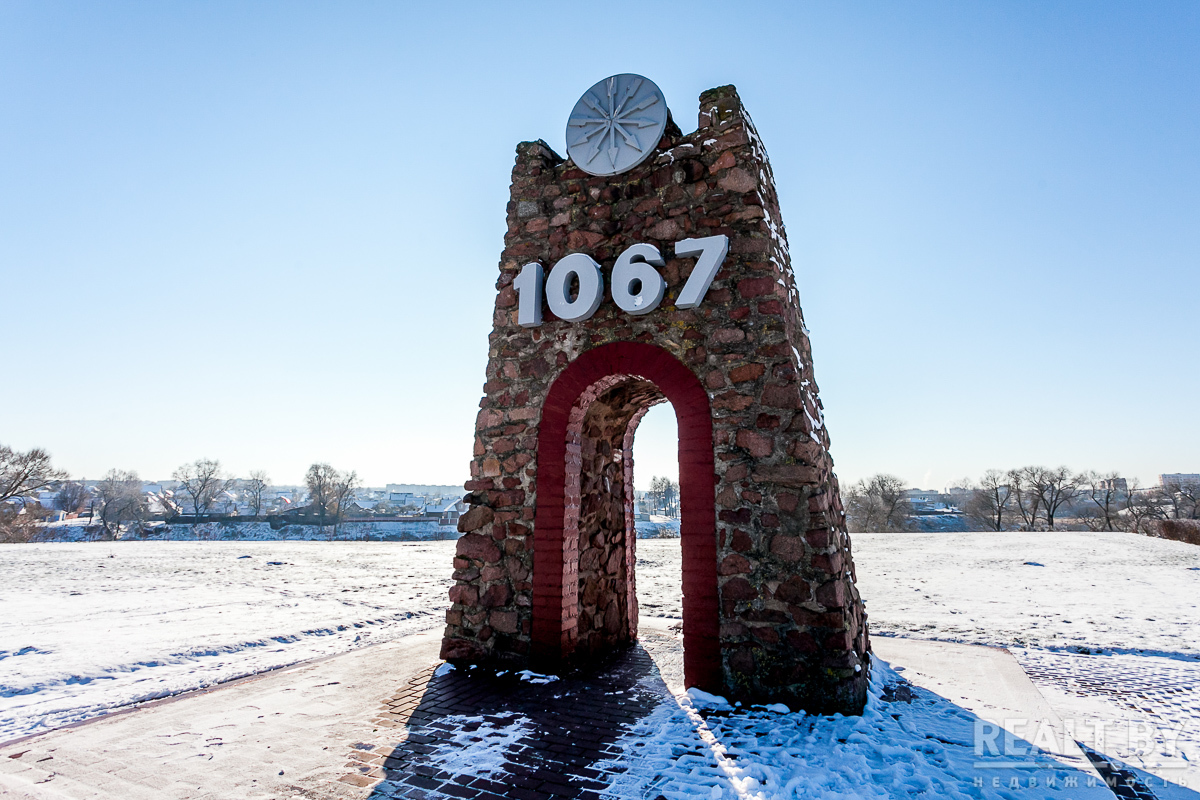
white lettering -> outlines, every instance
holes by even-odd
[[[1003,730],[1000,726],[977,718],[975,721],[974,752],[976,756],[989,755],[1000,756],[1000,748],[996,742]]]

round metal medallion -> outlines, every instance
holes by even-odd
[[[600,81],[583,94],[570,115],[566,129],[567,152],[576,165],[585,172],[598,176],[610,176],[632,169],[650,156],[663,135],[668,116],[667,104],[660,89],[649,79],[635,74],[619,74]]]

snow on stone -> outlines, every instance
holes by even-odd
[[[1116,654],[1094,655],[1014,648],[1013,654],[1060,716],[1072,722],[1075,738],[1084,745],[1105,754],[1116,765],[1135,771],[1161,800],[1186,797],[1195,800],[1196,794],[1183,787],[1200,788],[1200,663],[1158,656]]]
[[[560,680],[558,676],[537,673],[530,670],[517,671],[516,675],[522,680],[534,684],[546,684]]]
[[[692,687],[687,690],[686,694],[692,705],[697,708],[723,708],[727,709],[731,707],[727,699],[722,696],[717,695],[706,692],[698,688]]]
[[[430,755],[430,760],[437,764],[438,769],[452,776],[467,775],[474,777],[495,777],[503,774],[511,764],[509,757],[519,742],[534,730],[530,719],[518,714],[506,716],[485,718],[454,715],[441,718],[440,724],[457,731],[453,737],[439,744]]]

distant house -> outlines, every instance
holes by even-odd
[[[283,513],[302,506],[306,495],[302,490],[293,488],[281,488],[269,487],[263,493],[262,500],[263,508],[271,513]]]
[[[212,504],[212,508],[220,513],[232,515],[238,513],[239,499],[239,495],[236,491],[230,490],[226,490],[216,495]]]
[[[391,505],[399,507],[413,506],[414,507],[424,507],[426,500],[424,496],[419,495],[406,491],[387,491],[387,502]]]
[[[902,494],[903,499],[912,505],[931,505],[940,502],[940,493],[935,490],[924,490],[913,488],[904,491]]]
[[[424,512],[427,517],[438,517],[439,525],[448,526],[456,526],[460,516],[465,509],[465,505],[460,499],[450,500],[441,499],[438,503],[427,505]]]
[[[0,504],[17,510],[16,513],[22,513],[26,507],[31,507],[35,508],[40,505],[36,496],[30,495],[17,495],[6,499]]]
[[[958,506],[970,492],[961,489],[957,491],[953,489],[943,494],[935,490],[923,490],[913,488],[902,492],[902,499],[909,504],[913,514],[918,515],[957,515],[961,513]]]
[[[635,522],[649,522],[650,516],[646,501],[646,496],[647,492],[643,491],[635,490],[633,502],[633,512]]]
[[[171,491],[164,491],[160,488],[158,492],[148,491],[144,488],[144,496],[147,502],[147,509],[152,516],[173,517],[182,513],[182,507]]]

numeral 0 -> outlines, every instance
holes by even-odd
[[[588,254],[572,253],[557,261],[544,282],[542,264],[534,262],[525,265],[513,283],[518,295],[518,324],[523,327],[536,327],[542,324],[543,285],[547,303],[554,314],[565,321],[574,322],[588,319],[596,312],[603,298],[604,281],[600,266]],[[632,315],[646,314],[659,307],[665,291],[665,281],[655,268],[664,266],[665,262],[655,245],[637,242],[621,253],[612,270],[612,295],[618,307]],[[674,245],[677,257],[699,257],[675,303],[676,308],[685,309],[699,306],[728,252],[729,241],[726,235],[681,240]],[[578,280],[578,292],[572,301],[570,294],[573,279]]]

